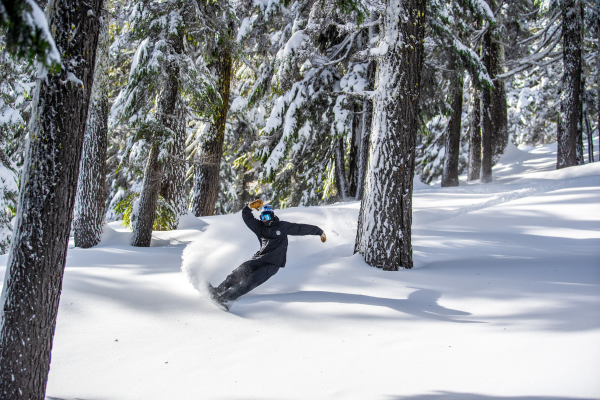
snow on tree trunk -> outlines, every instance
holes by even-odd
[[[132,245],[138,247],[150,247],[159,194],[163,186],[163,178],[165,174],[165,164],[169,159],[169,155],[162,145],[163,136],[159,135],[153,138],[153,142],[144,172],[144,178],[141,192],[132,212],[132,228],[133,232]],[[179,67],[173,63],[168,68],[170,77],[166,82],[160,97],[157,112],[160,125],[175,133],[176,137],[171,138],[170,153],[177,143],[177,126],[182,123],[178,119],[177,107],[179,94],[179,87],[178,83]]]
[[[175,115],[170,127],[174,133],[174,137],[169,156],[169,161],[165,167],[165,172],[162,181],[162,185],[160,194],[175,212],[177,219],[171,228],[176,229],[179,221],[179,217],[187,213],[188,203],[188,199],[186,191],[185,179],[187,170],[186,155],[186,137],[185,124],[186,120],[183,107],[179,106],[174,111]]]
[[[577,152],[578,126],[580,122],[581,98],[581,78],[582,18],[580,0],[562,0],[561,5],[562,9],[563,55],[563,71],[559,126],[557,130],[558,151],[557,156],[557,169],[577,165]]]
[[[473,99],[470,123],[469,152],[469,160],[467,181],[470,181],[480,179],[481,161],[481,110],[480,91],[476,88],[472,88],[472,101]]]
[[[214,214],[219,185],[220,166],[223,150],[225,127],[229,104],[232,64],[231,53],[229,49],[225,49],[219,52],[217,61],[214,64],[217,80],[217,85],[222,102],[217,109],[210,132],[211,137],[206,140],[202,146],[202,150],[195,164],[195,171],[192,202],[191,207],[193,213],[197,216],[209,216]]]
[[[44,400],[55,327],[74,205],[85,126],[93,80],[102,0],[54,0],[49,7],[49,26],[62,59],[61,73],[39,72],[35,91],[28,146],[22,171],[18,211],[1,298],[3,305],[0,317],[2,328],[0,336],[0,398],[5,399]]]
[[[360,253],[369,265],[387,270],[397,270],[402,267],[409,268],[413,267],[411,236],[412,212],[412,196],[415,161],[415,151],[418,122],[420,83],[424,52],[425,11],[426,0],[387,0],[384,20],[385,26],[380,45],[387,52],[379,58],[376,93],[374,108],[369,167],[359,218],[355,251]]]
[[[76,247],[87,248],[95,246],[100,242],[105,220],[105,188],[108,118],[108,67],[109,63],[108,52],[110,41],[108,26],[108,20],[104,17],[101,23],[94,76],[94,80],[86,124],[76,197],[74,221],[74,241]]]
[[[453,84],[452,93],[453,98],[452,103],[452,115],[448,124],[446,135],[446,149],[444,166],[441,184],[442,187],[458,186],[459,182],[458,173],[460,146],[461,125],[463,96],[463,85],[464,81],[462,72],[456,72],[452,84]],[[454,69],[459,69],[456,65]]]

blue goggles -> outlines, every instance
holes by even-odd
[[[272,219],[274,214],[273,213],[272,211],[262,211],[260,217],[261,221],[268,221]]]
[[[272,206],[267,204],[268,205],[263,206],[263,209],[260,217],[261,221],[268,221],[273,219],[274,215]]]

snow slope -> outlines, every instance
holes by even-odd
[[[113,222],[99,247],[88,249],[69,249],[47,393],[49,399],[433,399],[446,400],[533,399],[600,399],[600,261],[600,162],[553,172],[548,166],[554,149],[551,145],[524,151],[512,148],[499,163],[492,185],[467,184],[454,188],[418,186],[415,192],[413,238],[416,269],[389,272],[368,267],[353,251],[359,202],[281,210],[276,212],[284,220],[317,224],[329,235],[325,245],[316,237],[291,238],[287,266],[272,279],[234,304],[230,313],[222,312],[202,297],[205,280],[217,283],[258,249],[256,238],[244,225],[240,214],[202,218],[186,217],[183,230],[155,233],[152,248],[139,249],[128,245],[131,234]]]

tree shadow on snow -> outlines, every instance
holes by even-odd
[[[386,396],[385,400],[593,400],[590,398],[568,397],[546,396],[491,396],[472,393],[462,393],[442,391],[434,393],[405,396]]]
[[[70,400],[70,399],[54,397],[47,396],[46,395],[45,400]],[[71,399],[74,400],[84,400],[86,399],[76,398]]]
[[[460,320],[452,318],[452,316],[464,316],[471,315],[470,313],[463,311],[446,308],[436,303],[442,294],[436,290],[416,288],[417,290],[409,294],[408,299],[396,299],[345,293],[322,291],[302,291],[289,293],[257,295],[245,297],[240,303],[249,304],[264,302],[297,303],[325,303],[356,304],[379,307],[386,307],[399,312],[422,318],[448,322],[465,323],[485,323],[481,321],[476,321]]]

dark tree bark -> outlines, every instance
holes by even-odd
[[[469,152],[468,181],[476,180],[480,178],[481,162],[481,109],[480,92],[477,88],[473,88],[472,93],[473,104],[470,122]]]
[[[0,397],[5,400],[19,399],[44,400],[52,346],[73,212],[85,126],[92,87],[99,28],[99,17],[103,0],[54,0],[49,8],[49,26],[62,59],[63,68],[60,73],[49,72],[46,78],[38,78],[34,96],[33,113],[30,124],[30,139],[22,172],[18,211],[2,294],[2,330],[0,336]],[[74,28],[78,34],[72,35]]]
[[[105,218],[105,212],[106,192],[105,188],[108,118],[109,107],[108,102],[108,51],[110,43],[110,38],[108,28],[108,20],[104,16],[102,23],[99,39],[94,76],[94,82],[89,107],[85,131],[76,198],[74,222],[74,241],[76,247],[87,248],[96,246],[101,240]]]
[[[561,3],[562,11],[563,55],[563,71],[560,118],[557,133],[558,150],[557,157],[557,169],[577,165],[577,150],[578,130],[580,122],[581,98],[581,56],[582,40],[581,36],[582,28],[582,18],[580,0],[565,0]]]
[[[508,142],[507,119],[507,111],[506,96],[504,82],[496,77],[502,72],[501,62],[502,56],[502,48],[499,42],[495,37],[496,33],[495,29],[491,28],[485,33],[482,48],[483,62],[494,85],[494,88],[486,88],[482,90],[482,108],[481,112],[482,116],[482,141],[481,170],[480,179],[482,183],[487,183],[492,181],[492,167],[498,160],[506,147]],[[488,0],[488,4],[493,11],[497,8],[497,2],[494,0]]]
[[[360,107],[355,105],[354,108],[355,114],[353,118],[352,132],[352,136],[349,156],[348,161],[349,166],[348,171],[348,176],[347,185],[348,183],[347,195],[351,196],[356,194],[358,177],[358,166],[360,147],[360,142],[362,131],[362,113],[358,114],[357,113],[362,111]]]
[[[491,110],[492,98],[491,93],[492,89],[485,87],[482,91],[482,134],[481,145],[482,149],[481,154],[481,166],[480,181],[484,183],[492,182],[492,123]],[[490,65],[494,57],[491,28],[484,36],[482,49],[483,55],[483,60],[491,79],[492,77]],[[490,7],[494,1],[490,1]]]
[[[368,165],[370,146],[370,139],[372,120],[373,101],[369,98],[365,98],[363,101],[362,111],[363,110],[361,126],[361,132],[360,145],[358,157],[357,183],[356,194],[356,200],[362,200],[366,175],[368,169]],[[367,67],[366,86],[366,90],[373,90],[375,67],[375,62],[371,61]],[[372,28],[369,33],[370,38],[375,35]]]
[[[587,106],[586,108],[585,117],[586,131],[588,146],[588,162],[590,163],[594,162],[594,148],[592,135],[592,131],[590,122],[589,117],[589,112]]]
[[[504,82],[499,79],[494,79],[494,88],[492,89],[491,96],[492,105],[491,110],[492,135],[491,139],[492,143],[492,166],[498,162],[505,150],[508,143],[508,125],[507,100],[505,86]],[[496,65],[497,68],[494,74],[495,77],[503,72],[500,61],[502,60],[501,53],[502,50],[501,45],[497,44],[498,54],[498,62]]]
[[[458,169],[459,164],[460,142],[463,96],[463,73],[457,71],[453,79],[452,98],[452,115],[449,122],[446,133],[445,159],[441,185],[443,187],[459,186]],[[458,68],[455,64],[454,68]]]
[[[600,151],[600,41],[597,42],[596,61],[596,68],[597,100],[596,105],[597,103],[597,116],[598,122],[597,120],[598,134],[598,147]],[[600,18],[597,18],[597,37],[600,38]],[[596,0],[596,5],[597,9],[600,9],[600,0]],[[599,162],[600,160],[600,153],[599,155]],[[592,139],[589,140],[592,141]],[[593,155],[592,158],[593,161]]]
[[[144,172],[144,178],[140,195],[134,212],[132,246],[141,247],[150,247],[159,194],[163,186],[163,178],[165,174],[165,165],[168,160],[159,158],[163,136],[153,138],[152,146]],[[178,121],[177,108],[179,100],[179,83],[177,78],[179,74],[179,66],[171,65],[168,73],[170,77],[165,83],[159,101],[157,114],[161,125],[168,128],[173,132],[177,132]],[[179,47],[175,46],[175,51],[179,51]]]
[[[230,89],[232,66],[232,61],[230,49],[222,49],[218,55],[218,59],[214,62],[213,67],[215,69],[218,83],[218,88],[222,101],[216,112],[211,130],[212,137],[202,145],[202,150],[195,164],[195,171],[193,193],[193,197],[191,207],[195,217],[214,215],[219,186],[219,181],[220,167],[223,150],[225,126],[229,105]]]
[[[333,142],[334,149],[333,149],[335,165],[335,185],[339,199],[346,200],[347,194],[347,184],[345,174],[344,146],[342,137],[336,137]]]
[[[581,105],[579,109],[577,136],[576,150],[577,164],[584,165],[585,163],[584,157],[583,134],[583,129],[584,117],[583,113],[584,109],[584,103],[585,79],[583,76],[580,80],[580,103]]]
[[[174,111],[174,117],[171,123],[171,128],[174,134],[173,143],[169,153],[169,161],[165,166],[165,171],[162,181],[160,194],[168,204],[172,207],[176,214],[177,219],[173,226],[167,227],[170,229],[176,229],[179,221],[179,217],[187,213],[188,203],[188,199],[186,194],[185,179],[187,170],[186,153],[186,137],[185,124],[186,120],[183,107],[176,107]]]
[[[413,268],[411,235],[412,213],[412,197],[415,162],[415,153],[418,118],[421,76],[424,52],[423,44],[426,16],[426,0],[387,0],[384,14],[385,32],[381,35],[387,38],[388,52],[378,60],[378,93],[374,106],[369,170],[359,217],[355,252],[359,252],[370,266],[386,269]]]

